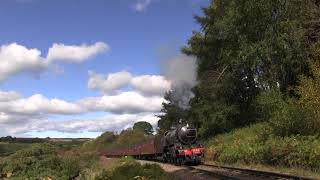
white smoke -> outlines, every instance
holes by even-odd
[[[183,55],[185,54],[181,54],[177,56],[166,61],[164,67],[164,74],[166,78],[167,79],[171,81],[172,85],[171,89],[172,89],[174,101],[176,101],[180,107],[184,109],[188,109],[189,107],[189,103],[190,99],[194,97],[194,93],[190,90],[197,84],[197,67],[196,58],[191,56]]]

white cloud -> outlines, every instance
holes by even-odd
[[[140,121],[146,121],[150,123],[155,127],[159,119],[159,118],[155,116],[151,113],[144,113],[140,114],[124,114],[118,115],[112,114],[101,117],[91,119],[81,118],[66,120],[57,121],[46,119],[35,119],[32,121],[23,124],[19,126],[13,125],[1,126],[8,134],[13,135],[17,135],[26,133],[34,131],[38,132],[42,132],[51,131],[72,133],[89,132],[96,132],[115,131],[119,131],[133,126],[134,123]]]
[[[120,88],[127,85],[130,81],[132,77],[132,76],[129,72],[123,71],[115,73],[110,73],[108,76],[104,77],[104,75],[95,73],[96,72],[90,71],[89,72],[89,77],[88,84],[88,88],[97,90],[101,91],[106,94],[111,93]]]
[[[101,97],[91,97],[80,100],[79,104],[84,107],[86,108],[90,111],[105,111],[115,113],[130,113],[153,112],[157,112],[161,110],[161,106],[163,101],[164,101],[163,97],[155,96],[147,97],[140,94],[136,92],[123,92],[117,95],[105,95]]]
[[[15,100],[20,98],[21,97],[19,93],[12,91],[7,91],[9,92],[4,91],[0,91],[0,102],[7,101]]]
[[[164,95],[164,93],[170,90],[171,84],[171,83],[162,76],[156,75],[141,75],[143,76],[139,76],[132,78],[131,83],[134,88],[139,91],[146,94],[159,95]]]
[[[26,98],[21,98],[19,94],[12,91],[8,92],[0,91],[0,96],[8,94],[7,99],[3,98],[0,102],[0,125],[15,125],[18,127],[22,126],[26,123],[34,123],[59,115],[69,116],[72,115],[82,116],[86,113],[102,112],[106,112],[114,114],[128,114],[135,115],[143,113],[158,113],[164,100],[163,97],[157,96],[144,96],[137,92],[125,92],[115,95],[105,95],[101,97],[90,97],[81,99],[76,102],[70,102],[59,99],[50,99],[40,94],[36,94]],[[46,126],[48,125],[42,124]]]
[[[110,49],[108,45],[102,42],[98,42],[92,45],[88,45],[84,44],[79,46],[75,45],[67,45],[60,43],[58,44],[56,43],[48,50],[47,61],[51,62],[52,61],[61,61],[71,63],[80,63],[93,57],[100,53],[106,52]]]
[[[3,81],[12,76],[24,72],[34,74],[38,74],[49,67],[54,61],[61,61],[71,63],[81,63],[97,55],[98,54],[109,50],[108,45],[102,42],[98,42],[92,45],[74,45],[54,44],[48,51],[47,58],[41,57],[41,51],[35,48],[30,49],[22,45],[15,43],[7,44],[0,46],[0,81]],[[61,67],[59,71],[61,72]]]
[[[53,114],[75,114],[85,112],[85,109],[76,104],[67,102],[63,100],[57,99],[49,99],[40,94],[36,94],[28,98],[18,99],[10,101],[0,102],[0,112],[14,114],[22,114],[29,115],[46,114],[44,115]]]
[[[171,85],[170,81],[166,80],[163,76],[157,75],[146,75],[134,76],[130,73],[126,71],[122,71],[114,73],[111,73],[107,75],[98,74],[90,70],[89,72],[88,88],[92,89],[97,90],[105,94],[111,94],[118,91],[122,88],[131,86],[134,90],[139,92],[145,95],[163,96],[166,91],[170,90]]]
[[[80,120],[82,119],[74,120],[64,121],[54,125],[54,129],[50,130],[69,132],[73,133],[85,131],[94,132],[117,131],[125,129],[133,126],[134,123],[140,121],[146,121],[150,123],[154,126],[156,125],[159,119],[159,118],[155,116],[152,114],[124,114],[120,115],[110,115],[103,117],[90,120]]]
[[[43,116],[39,115],[33,115],[15,114],[9,114],[4,112],[0,112],[0,124],[5,125],[22,125],[28,123],[33,119],[38,118],[43,118]]]
[[[142,12],[146,10],[150,4],[151,4],[152,0],[137,0],[137,1],[134,5],[134,10],[138,12]]]
[[[14,75],[21,72],[26,72],[33,73],[38,72],[44,69],[45,65],[42,57],[41,56],[41,52],[37,49],[29,49],[23,46],[16,43],[11,43],[13,44],[8,44],[0,46],[0,81],[2,81],[6,79],[10,76]]]

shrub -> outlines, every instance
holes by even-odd
[[[315,133],[315,127],[311,125],[312,123],[312,118],[308,112],[303,108],[301,106],[296,99],[284,99],[279,91],[273,90],[272,91],[266,92],[259,95],[257,99],[257,108],[259,111],[261,121],[268,122],[270,127],[272,130],[271,134],[282,137],[294,135],[310,135]]]
[[[127,129],[122,131],[119,135],[117,135],[111,132],[106,132],[92,141],[89,141],[83,144],[81,148],[81,151],[85,152],[92,151],[96,151],[112,149],[133,147],[132,146],[146,141],[152,137],[154,136],[152,135],[145,135],[144,132],[136,130],[131,129]]]
[[[233,131],[227,134],[218,136],[212,141],[208,143],[207,147],[209,147],[206,152],[206,157],[210,160],[218,161],[226,163],[234,163],[238,162],[251,163],[257,163],[263,161],[264,157],[263,158],[264,154],[263,141],[260,140],[263,139],[268,135],[270,130],[267,128],[266,123],[261,123],[263,124],[258,124],[245,128]]]
[[[138,179],[159,180],[165,180],[170,179],[164,172],[160,167],[159,165],[151,164],[142,165],[139,163],[130,158],[126,159],[127,158],[120,160],[120,165],[111,171],[107,171],[105,170],[96,177],[95,180],[111,180],[115,179],[119,180]]]
[[[320,138],[313,136],[308,136],[304,137],[300,136],[293,136],[289,137],[276,137],[269,140],[265,143],[266,154],[265,156],[267,164],[275,165],[279,165],[291,167],[298,167],[316,169],[320,169]]]
[[[50,177],[54,179],[69,179],[76,176],[79,172],[79,167],[76,158],[71,156],[64,159],[57,156],[55,152],[55,147],[49,144],[45,143],[43,144],[35,144],[30,148],[18,151],[16,153],[9,156],[5,158],[0,162],[1,172],[2,175],[7,176],[9,175],[15,178],[22,179],[39,179],[43,178]]]
[[[309,123],[309,119],[305,111],[298,105],[292,102],[290,102],[285,104],[276,111],[274,112],[273,116],[270,120],[270,125],[272,129],[274,135],[283,137],[287,136],[296,135],[308,135],[313,134],[313,127],[311,127]]]
[[[227,134],[217,136],[206,145],[206,159],[228,164],[236,163],[255,164],[265,164],[274,166],[295,167],[316,170],[320,170],[320,136],[300,136],[296,135],[285,137],[276,136],[272,135],[273,129],[268,127],[268,123],[260,123],[249,127],[236,130]]]

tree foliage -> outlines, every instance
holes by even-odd
[[[147,134],[148,135],[152,134],[153,132],[153,128],[151,124],[145,121],[138,121],[140,122],[136,122],[133,126],[133,130],[140,131],[141,131]]]
[[[165,131],[170,129],[170,127],[176,125],[179,121],[180,119],[184,119],[186,116],[186,111],[179,107],[178,102],[176,102],[174,97],[173,96],[173,91],[170,91],[166,93],[164,97],[165,101],[162,105],[163,107],[161,111],[162,115],[159,115],[160,119],[158,123],[158,127],[159,127],[161,131]]]
[[[195,17],[201,27],[200,32],[194,32],[183,52],[188,55],[196,56],[198,67],[197,72],[199,84],[194,88],[195,97],[190,102],[191,108],[182,115],[168,93],[166,97],[167,103],[162,104],[164,115],[160,116],[159,127],[166,129],[179,118],[183,117],[194,123],[200,130],[200,135],[207,137],[224,132],[262,120],[266,120],[264,113],[271,113],[262,110],[257,98],[262,94],[276,91],[280,92],[278,101],[284,100],[287,105],[283,111],[290,109],[287,100],[301,98],[301,90],[297,91],[301,77],[308,78],[314,76],[310,65],[318,61],[320,56],[319,44],[320,34],[320,11],[319,2],[315,0],[272,0],[268,1],[258,0],[214,0],[208,7],[203,9],[204,15]],[[292,109],[287,112],[288,117],[294,114],[289,115]]]

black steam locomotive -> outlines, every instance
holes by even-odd
[[[170,131],[165,132],[163,137],[162,138],[163,148],[162,159],[166,162],[170,161],[168,162],[179,164],[191,163],[196,165],[200,164],[203,156],[203,149],[202,145],[198,144],[197,141],[197,129],[192,126],[188,124],[189,123],[183,125],[181,121],[177,127],[172,127]]]
[[[156,135],[156,136],[148,141],[141,144],[134,145],[133,147],[110,150],[101,152],[101,154],[109,157],[132,156],[138,159],[157,159],[162,161],[181,165],[182,164],[192,164],[196,165],[200,164],[203,157],[203,149],[202,145],[198,144],[197,139],[197,130],[192,126],[187,123],[182,125],[181,121],[176,127],[173,127],[168,131],[163,134]]]

